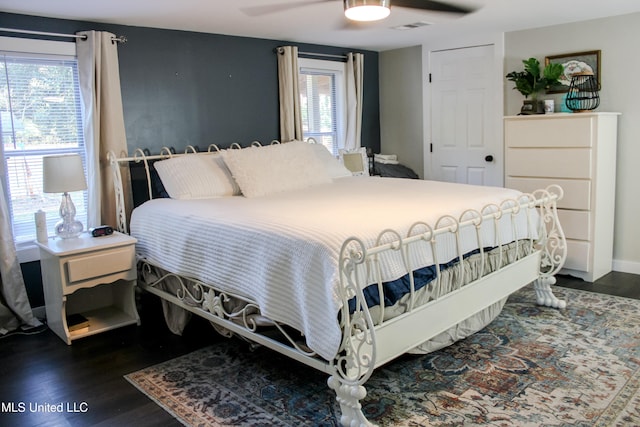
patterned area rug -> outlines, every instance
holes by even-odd
[[[366,384],[368,395],[363,401],[363,410],[371,422],[384,426],[640,426],[640,301],[556,287],[556,295],[567,300],[568,309],[558,310],[536,306],[532,288],[526,288],[511,296],[502,313],[486,328],[472,336],[449,347],[431,354],[419,356],[406,355],[377,370]],[[194,426],[338,426],[339,409],[334,394],[326,385],[326,375],[263,348],[249,352],[247,342],[232,339],[126,376],[129,381],[184,424]]]

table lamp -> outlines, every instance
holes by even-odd
[[[43,157],[43,191],[46,193],[63,193],[62,200],[59,210],[61,220],[56,224],[55,229],[56,235],[64,239],[77,237],[83,230],[83,224],[79,221],[75,220],[76,209],[68,192],[85,190],[87,187],[81,156],[77,154],[66,155],[55,155]]]

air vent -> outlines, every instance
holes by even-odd
[[[424,21],[420,21],[418,22],[392,27],[392,29],[397,30],[401,30],[401,31],[405,30],[409,30],[421,27],[426,26],[432,25],[432,23]]]

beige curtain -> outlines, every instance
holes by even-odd
[[[347,57],[346,72],[346,90],[347,114],[345,150],[353,150],[361,147],[362,108],[363,92],[363,79],[364,55],[360,53],[348,53]]]
[[[5,176],[4,162],[0,162],[0,335],[4,335],[21,327],[25,328],[38,326],[41,324],[33,315],[26,291],[22,273],[16,252],[7,199],[3,180]],[[0,143],[0,155],[2,155],[2,147]]]
[[[299,74],[298,61],[298,48],[295,46],[285,46],[277,48],[280,113],[280,141],[285,142],[293,140],[303,140],[303,135],[300,104],[299,83],[298,78]]]
[[[117,227],[115,200],[115,192],[110,168],[107,158],[107,152],[112,151],[118,155],[127,155],[127,145],[123,114],[116,35],[106,32],[87,31],[77,33],[87,38],[77,40],[77,50],[79,77],[83,101],[85,139],[87,152],[87,179],[89,190],[88,227],[104,224]],[[132,205],[130,185],[122,190],[128,213]],[[129,184],[129,172],[125,168],[121,171],[123,182]]]

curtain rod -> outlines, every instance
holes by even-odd
[[[87,39],[86,35],[68,34],[48,32],[37,31],[18,29],[4,28],[0,28],[0,32],[4,32],[19,33],[37,35],[42,35],[56,37],[60,37],[82,39]],[[119,36],[117,37],[113,37],[112,40],[121,43],[126,43],[127,39],[125,36]]]
[[[348,55],[341,55],[329,54],[321,53],[303,52],[299,51],[297,55],[313,56],[320,57],[324,57],[340,59],[344,60],[348,59]],[[282,47],[278,47],[274,49],[274,52],[281,54],[285,53],[284,52],[284,48]]]
[[[327,54],[320,53],[302,52],[298,52],[299,55],[314,56],[326,57],[342,59],[346,59],[349,58],[345,55],[341,55]]]

